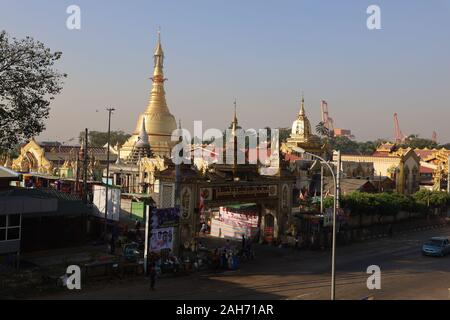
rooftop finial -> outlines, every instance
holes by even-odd
[[[302,90],[302,96],[301,107],[300,114],[298,115],[304,116],[305,114],[304,101],[305,103],[304,94]]]
[[[164,54],[162,49],[161,38],[161,28],[159,25],[157,32],[157,47],[155,51],[155,56],[162,56]]]
[[[235,98],[234,103],[234,122],[237,123],[237,101]]]

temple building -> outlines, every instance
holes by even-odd
[[[173,131],[177,129],[175,117],[171,114],[166,101],[164,83],[166,80],[163,73],[164,59],[164,52],[162,47],[160,34],[158,31],[158,38],[156,48],[154,54],[154,69],[152,78],[153,83],[146,111],[138,117],[136,128],[131,137],[121,146],[117,145],[114,149],[118,157],[116,162],[110,166],[110,177],[115,185],[121,188],[122,193],[129,194],[153,194],[158,187],[155,177],[156,172],[165,169],[170,161],[172,148],[177,142],[172,142],[171,138]]]
[[[82,176],[80,172],[82,165],[84,151],[84,145],[78,146],[67,146],[56,143],[39,143],[32,139],[21,147],[19,156],[13,160],[7,160],[6,166],[18,172],[25,173],[33,173],[40,174],[44,176],[52,176],[60,178],[66,178],[71,179],[76,177],[78,171],[80,177]],[[87,152],[88,154],[88,178],[92,180],[101,181],[102,168],[106,167],[107,159],[107,149],[102,147],[89,147]],[[110,156],[110,162],[114,162],[116,158],[112,153]]]
[[[411,149],[405,150],[401,153],[395,154],[380,152],[386,146],[382,145],[373,155],[361,155],[341,154],[341,160],[344,166],[346,162],[359,163],[373,163],[373,180],[377,177],[387,177],[395,181],[395,189],[398,193],[407,194],[412,194],[419,190],[420,184],[420,157]]]
[[[155,156],[166,157],[170,157],[171,148],[174,144],[171,140],[172,132],[177,129],[175,117],[171,114],[166,101],[164,83],[166,80],[163,73],[164,59],[164,54],[161,42],[160,34],[158,31],[158,39],[156,48],[154,54],[154,69],[152,78],[153,83],[146,111],[138,117],[136,128],[133,134],[130,138],[121,148],[121,159],[127,159],[133,151],[137,142],[138,144],[142,126],[144,125],[148,136],[147,140],[151,147],[152,152]]]
[[[313,134],[311,127],[310,121],[306,115],[305,108],[305,102],[304,97],[302,97],[301,108],[296,120],[293,123],[291,132],[290,136],[287,140],[287,142],[282,144],[281,148],[281,152],[288,155],[286,158],[291,158],[288,156],[296,152],[291,148],[296,147],[301,148],[310,153],[315,154],[321,156],[326,156],[327,152],[327,145],[322,143],[319,137]]]
[[[420,162],[420,185],[424,188],[436,190],[445,190],[447,185],[448,171],[449,166],[450,150],[443,148],[437,149],[421,148],[410,149],[412,148],[402,148],[393,143],[385,143],[380,145],[374,153],[374,156],[391,157],[398,157],[406,154],[412,150],[417,156]]]
[[[224,151],[223,158],[229,160],[222,163],[212,162],[206,167],[199,168],[194,164],[182,164],[178,167],[170,163],[167,168],[156,173],[156,178],[159,183],[159,205],[163,208],[173,207],[179,202],[181,210],[180,235],[182,244],[187,243],[198,235],[200,224],[207,223],[210,227],[212,237],[241,239],[241,235],[269,243],[282,237],[290,228],[292,224],[292,194],[296,178],[286,170],[280,168],[276,175],[261,175],[258,169],[261,164],[254,164],[248,163],[249,155],[245,152],[246,163],[238,163],[237,156],[238,149],[236,131],[239,126],[236,111],[231,126],[233,142]]]
[[[166,167],[167,158],[163,158],[159,156],[154,157],[153,154],[148,137],[145,122],[145,116],[142,120],[142,125],[137,140],[128,156],[123,160],[121,156],[121,147],[117,144],[116,149],[118,153],[117,161],[110,166],[110,176],[114,185],[120,187],[123,193],[138,194],[145,194],[153,192],[155,183],[154,176],[155,171],[162,170]],[[106,172],[104,174],[106,177]]]

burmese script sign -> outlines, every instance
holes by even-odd
[[[256,198],[277,197],[277,185],[261,185],[259,186],[246,186],[220,187],[214,188],[214,199],[217,200],[235,199],[244,198]]]

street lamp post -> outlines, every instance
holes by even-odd
[[[306,154],[321,161],[321,164],[325,164],[329,169],[332,175],[334,184],[334,189],[333,212],[333,219],[332,242],[332,257],[331,274],[332,272],[331,279],[331,300],[335,300],[335,285],[336,283],[335,278],[336,246],[336,215],[338,194],[338,190],[339,184],[336,175],[333,170],[328,161],[326,161],[321,157],[311,153],[307,152],[303,149],[298,147],[291,148],[296,152],[302,154]],[[340,154],[338,157],[340,158]],[[339,158],[338,161],[339,164]],[[340,170],[340,168],[337,169]]]
[[[447,167],[447,193],[449,193],[450,195],[450,156],[448,156]]]
[[[104,228],[105,236],[105,241],[107,241],[107,225],[108,201],[109,181],[109,172],[110,152],[110,142],[111,122],[111,113],[116,110],[113,108],[107,108],[108,114],[108,124],[107,145],[107,156],[106,173],[105,202],[105,230]]]

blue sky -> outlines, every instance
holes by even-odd
[[[111,127],[129,132],[135,128],[137,118],[145,109],[151,84],[152,60],[157,28],[161,25],[163,46],[166,54],[165,66],[167,99],[172,113],[183,122],[183,126],[191,130],[194,120],[204,120],[204,127],[224,128],[231,120],[234,98],[238,101],[239,121],[245,128],[276,127],[290,127],[297,114],[302,91],[305,95],[307,114],[314,126],[320,119],[320,99],[327,99],[336,127],[352,129],[358,140],[393,137],[393,113],[398,112],[402,131],[406,134],[416,133],[429,138],[435,129],[440,142],[450,142],[450,78],[450,0],[416,1],[412,0],[382,1],[349,0],[261,1],[142,1],[112,1],[0,0],[0,28],[17,37],[32,36],[55,50],[64,51],[58,68],[69,75],[62,93],[52,105],[51,116],[40,139],[63,140],[75,136],[86,127],[92,130],[106,130],[106,107],[113,105],[117,110]],[[372,4],[380,5],[382,30],[369,31],[366,26],[366,8]],[[67,8],[71,3],[81,7],[81,31],[71,31],[66,28]]]

